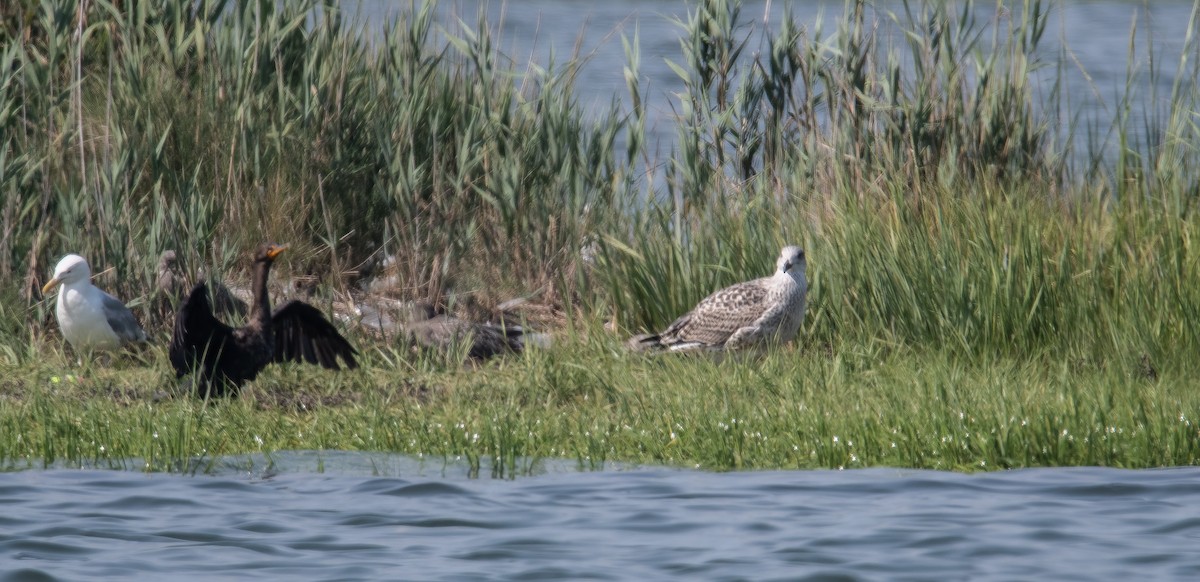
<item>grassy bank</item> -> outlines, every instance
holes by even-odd
[[[352,374],[317,373],[295,368],[274,368],[235,401],[206,403],[191,398],[154,399],[154,389],[166,382],[162,354],[148,354],[152,365],[130,364],[84,372],[76,381],[59,376],[67,362],[53,360],[36,369],[22,368],[6,381],[0,417],[0,456],[8,468],[38,467],[51,462],[159,470],[200,470],[221,455],[290,449],[388,451],[468,461],[485,474],[514,475],[537,458],[576,458],[582,468],[598,468],[611,461],[667,464],[701,469],[915,467],[954,470],[985,470],[1033,466],[1098,465],[1133,468],[1194,464],[1200,456],[1195,415],[1200,399],[1194,387],[1195,368],[1153,370],[1039,358],[963,360],[945,355],[876,345],[827,350],[785,350],[764,359],[716,364],[705,359],[628,357],[614,341],[575,344],[485,370],[398,371],[379,364]]]
[[[1200,349],[1200,261],[1195,248],[1197,74],[1181,75],[1170,95],[1149,95],[1146,116],[1131,114],[1144,80],[1137,29],[1131,34],[1130,83],[1113,119],[1080,119],[1072,112],[1061,68],[1054,86],[1032,88],[1030,75],[1058,61],[1038,50],[1052,5],[1029,1],[991,19],[972,6],[912,5],[891,16],[906,35],[874,36],[876,15],[853,2],[831,32],[786,20],[760,39],[748,29],[736,3],[698,2],[683,25],[677,149],[659,160],[643,149],[646,115],[636,38],[628,39],[628,105],[588,118],[570,94],[582,59],[521,72],[495,49],[497,30],[438,22],[419,6],[371,39],[327,2],[136,4],[53,0],[6,18],[6,35],[28,39],[0,48],[0,373],[0,461],[11,468],[88,461],[174,470],[217,455],[285,449],[385,450],[460,458],[508,475],[520,458],[569,457],[588,467],[607,461],[661,462],[706,468],[907,466],[965,470],[1074,464],[1136,467],[1194,464],[1199,446],[1194,354]],[[155,396],[175,389],[161,344],[107,365],[74,369],[39,290],[60,254],[77,251],[121,276],[98,279],[151,324],[153,268],[160,250],[177,248],[185,268],[242,278],[245,252],[265,238],[295,244],[278,274],[319,276],[319,298],[358,296],[360,280],[391,276],[388,297],[491,304],[520,295],[558,314],[555,347],[470,370],[348,328],[363,354],[363,370],[341,375],[288,366],[271,370],[232,403]],[[800,342],[761,359],[641,358],[620,348],[629,332],[662,326],[718,286],[767,273],[781,244],[803,243],[809,255],[810,303]],[[654,181],[644,167],[665,168]]]

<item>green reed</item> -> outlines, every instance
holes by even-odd
[[[688,94],[680,127],[693,128],[738,118],[743,131],[711,137],[695,134],[674,160],[667,190],[675,193],[636,213],[629,231],[609,238],[601,254],[611,307],[620,322],[632,328],[661,326],[715,287],[770,271],[769,259],[782,243],[797,241],[809,246],[811,293],[809,335],[828,341],[885,337],[890,341],[945,346],[960,353],[1034,353],[1045,349],[1077,351],[1084,357],[1123,359],[1162,354],[1179,340],[1191,345],[1195,334],[1177,323],[1194,309],[1195,260],[1183,242],[1191,236],[1190,203],[1196,180],[1186,172],[1196,83],[1182,74],[1161,116],[1147,115],[1144,128],[1132,128],[1125,115],[1113,121],[1115,142],[1093,142],[1081,169],[1072,163],[1072,137],[1055,134],[1066,88],[1062,70],[1042,104],[1027,79],[1043,66],[1036,51],[1049,18],[1044,4],[1030,1],[981,25],[971,4],[905,5],[893,18],[903,35],[887,44],[866,32],[873,27],[861,3],[850,3],[831,40],[787,20],[760,40],[764,50],[739,68],[722,64],[722,56],[747,45],[753,33],[735,25],[736,3],[702,2],[692,12],[693,35],[684,39]],[[1137,72],[1131,44],[1131,82],[1122,107],[1132,104]],[[760,148],[781,133],[791,141],[781,148]]]
[[[410,293],[437,296],[452,288],[466,293],[494,283],[547,288],[559,282],[551,275],[572,261],[586,233],[616,216],[615,189],[632,179],[611,161],[613,143],[624,124],[614,115],[589,123],[571,95],[578,59],[517,76],[514,62],[497,55],[487,23],[448,31],[444,46],[435,44],[432,6],[416,6],[374,31],[342,14],[336,3],[308,0],[279,4],[261,2],[141,3],[128,9],[105,1],[26,3],[37,19],[35,41],[4,46],[0,123],[4,127],[3,168],[4,273],[25,276],[27,297],[60,255],[72,250],[123,274],[117,290],[127,296],[145,292],[159,251],[174,247],[191,270],[211,264],[223,272],[262,239],[292,242],[304,253],[305,272],[333,272],[330,283],[340,285],[371,258],[393,253]],[[499,254],[512,258],[503,266],[492,259]]]

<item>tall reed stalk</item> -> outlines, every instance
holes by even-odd
[[[289,241],[300,248],[298,270],[332,274],[331,282],[340,286],[371,258],[394,254],[403,276],[402,293],[438,297],[447,291],[544,290],[550,300],[571,293],[554,274],[573,265],[585,236],[611,222],[632,176],[613,160],[614,143],[625,124],[613,113],[588,122],[573,95],[575,66],[530,70],[519,85],[513,62],[498,57],[488,22],[447,32],[448,44],[435,45],[433,4],[415,6],[374,29],[344,16],[338,3],[326,1],[113,3],[107,0],[24,3],[37,16],[33,41],[4,45],[0,122],[4,126],[2,230],[0,272],[25,275],[24,292],[29,300],[58,255],[78,251],[99,266],[123,273],[109,285],[125,296],[144,293],[160,250],[174,247],[192,271],[205,263],[226,271],[263,238]]]

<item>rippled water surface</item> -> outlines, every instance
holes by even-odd
[[[0,570],[3,580],[186,579],[637,580],[803,580],[807,579],[1066,580],[1200,579],[1200,468],[1136,471],[1097,468],[1043,469],[969,475],[926,471],[891,470],[751,472],[719,474],[661,469],[637,469],[579,472],[551,464],[540,474],[514,480],[470,479],[466,467],[421,464],[409,458],[342,453],[323,454],[325,473],[314,473],[313,453],[277,454],[273,472],[247,471],[234,464],[212,476],[188,476],[93,470],[35,470],[0,475]]]
[[[496,34],[496,48],[521,71],[528,62],[562,65],[576,50],[587,59],[576,82],[576,92],[583,106],[603,112],[615,97],[629,105],[625,66],[629,64],[621,38],[637,39],[640,66],[638,74],[647,108],[649,147],[669,149],[675,138],[675,116],[684,84],[667,62],[685,63],[680,42],[691,3],[680,0],[608,0],[604,2],[578,2],[555,0],[449,0],[438,3],[439,22],[449,33],[460,34],[473,28],[481,11]],[[1032,82],[1037,100],[1051,97],[1061,63],[1069,118],[1077,114],[1104,129],[1114,121],[1130,74],[1135,78],[1131,112],[1136,120],[1164,107],[1181,60],[1190,64],[1196,56],[1185,51],[1194,0],[1058,0],[1040,4],[1048,15]],[[843,0],[742,0],[740,34],[748,34],[751,23],[759,29],[776,30],[788,11],[804,29],[827,40],[835,33],[846,4]],[[903,23],[904,5],[900,0],[867,1],[869,29],[879,46],[893,48],[902,59],[909,52],[901,30],[894,26],[893,14]],[[1006,0],[1000,9],[993,0],[975,0],[973,13],[977,30],[983,31],[983,47],[990,46],[994,24],[1005,34],[1024,4],[1021,0]],[[410,3],[391,0],[360,0],[343,5],[378,29],[406,10]],[[749,57],[764,49],[759,36],[751,36],[745,54]],[[1151,45],[1158,76],[1149,77]],[[1136,122],[1128,130],[1136,133],[1142,125]],[[914,10],[922,3],[913,1]]]

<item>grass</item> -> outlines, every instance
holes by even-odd
[[[1038,48],[1052,5],[1031,0],[992,20],[970,3],[904,3],[889,19],[903,34],[877,37],[870,11],[852,1],[830,34],[787,18],[761,36],[747,26],[736,2],[704,0],[682,19],[678,148],[659,160],[643,149],[646,115],[636,37],[624,39],[629,102],[588,118],[571,95],[583,56],[519,71],[488,24],[437,23],[432,9],[417,5],[371,38],[327,1],[139,3],[129,10],[105,1],[28,0],[0,14],[6,37],[28,40],[0,45],[0,407],[0,463],[12,469],[61,463],[198,471],[218,456],[285,449],[382,450],[469,460],[475,469],[509,477],[538,457],[574,458],[586,469],[617,460],[713,469],[897,466],[965,470],[1054,465],[1159,466],[1197,463],[1195,354],[1200,348],[1200,261],[1195,249],[1197,75],[1179,75],[1169,96],[1151,95],[1148,115],[1134,117],[1138,88],[1161,73],[1161,64],[1140,70],[1138,29],[1131,29],[1128,84],[1112,120],[1073,116],[1061,64],[1051,87],[1031,87],[1030,76],[1053,65]],[[162,345],[76,370],[52,322],[52,303],[36,293],[57,258],[70,250],[120,274],[98,279],[151,323],[153,268],[162,248],[177,248],[185,268],[244,277],[245,253],[264,238],[294,244],[277,274],[317,276],[324,296],[357,294],[360,278],[391,276],[390,296],[489,305],[521,295],[560,314],[555,347],[465,370],[449,356],[413,354],[394,343],[347,330],[363,354],[363,370],[337,374],[290,365],[270,369],[237,400],[213,403],[177,396]],[[768,274],[781,245],[801,243],[809,256],[810,302],[800,341],[759,359],[643,358],[620,347],[628,333],[661,327],[720,285]],[[1179,62],[1188,71],[1196,43],[1190,32]]]
[[[1034,466],[1097,465],[1133,468],[1196,464],[1200,450],[1194,418],[1200,399],[1191,385],[1196,369],[1144,371],[1041,358],[989,358],[970,363],[948,355],[880,345],[862,348],[781,350],[762,359],[717,364],[705,359],[628,357],[613,340],[563,346],[570,359],[558,352],[536,353],[483,370],[450,370],[404,375],[374,365],[356,373],[317,373],[294,366],[272,368],[238,400],[208,403],[187,397],[152,399],[167,374],[160,354],[148,354],[149,365],[133,363],[84,371],[76,381],[58,376],[67,363],[52,360],[39,369],[6,370],[5,400],[0,409],[0,456],[8,469],[59,463],[169,470],[198,470],[222,455],[275,450],[382,450],[469,461],[475,470],[510,476],[532,458],[570,458],[584,468],[602,468],[606,462],[662,463],[710,470],[895,466],[972,471]]]

